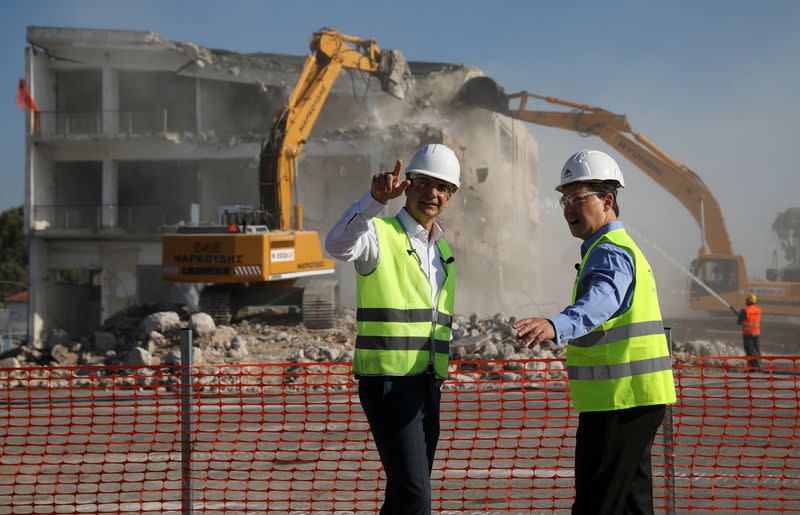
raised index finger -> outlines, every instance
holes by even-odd
[[[402,168],[402,160],[397,159],[394,169],[392,173],[395,177],[399,177],[400,172]]]

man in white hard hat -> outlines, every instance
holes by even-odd
[[[560,200],[564,217],[573,236],[582,240],[581,261],[573,288],[572,303],[560,313],[546,318],[524,318],[514,324],[517,341],[532,347],[545,340],[567,345],[567,365],[571,400],[579,415],[575,454],[576,499],[572,509],[575,514],[653,513],[651,458],[653,440],[666,412],[666,406],[676,401],[671,362],[659,307],[655,281],[649,263],[618,219],[617,191],[624,186],[624,179],[616,162],[602,151],[579,151],[568,159],[562,170],[560,183],[555,189],[563,194]]]
[[[402,162],[398,160],[392,172],[381,172],[372,177],[371,190],[345,212],[326,238],[326,250],[334,258],[355,263],[357,282],[357,318],[358,332],[353,361],[353,371],[359,381],[359,397],[370,426],[387,478],[382,514],[427,514],[431,512],[430,476],[439,435],[440,386],[447,376],[455,291],[455,259],[437,220],[460,184],[460,165],[452,149],[440,144],[428,144],[419,149],[411,159],[404,180],[400,176]],[[405,206],[396,216],[378,217],[387,202],[405,193]]]

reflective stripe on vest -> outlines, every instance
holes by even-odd
[[[425,351],[429,351],[431,347],[431,339],[427,337],[368,336],[357,335],[356,344],[356,348],[375,350],[394,350],[401,351],[406,350]],[[449,341],[439,340],[434,340],[433,345],[436,353],[449,354]]]
[[[368,322],[399,322],[403,323],[430,322],[432,317],[432,312],[431,308],[419,309],[374,308],[363,308],[359,307],[357,310],[357,320]],[[453,316],[437,311],[437,318],[436,323],[441,326],[452,327]]]
[[[436,309],[432,306],[430,284],[416,256],[408,253],[411,243],[404,229],[396,217],[372,219],[377,233],[379,246],[379,261],[375,270],[367,275],[357,274],[357,297],[358,307],[356,315],[358,330],[353,361],[353,372],[359,375],[390,375],[395,376],[419,374],[432,367],[437,377],[447,378],[455,289],[455,265],[449,245],[442,238],[436,242],[445,265],[445,282],[439,291]]]
[[[668,356],[610,365],[586,366],[578,366],[576,365],[568,366],[568,374],[571,379],[586,380],[600,380],[617,379],[650,373],[671,370],[671,358]]]
[[[760,330],[761,308],[755,305],[749,305],[744,308],[746,317],[742,322],[742,333],[746,335],[760,335]]]
[[[630,308],[620,315],[605,322],[586,335],[569,342],[567,349],[567,368],[572,402],[577,411],[608,411],[640,406],[674,403],[676,399],[671,364],[656,291],[656,286],[649,263],[631,238],[621,228],[610,231],[602,236],[588,249],[581,262],[573,291],[573,304],[583,293],[578,290],[587,259],[600,243],[610,243],[625,250],[633,257],[634,271],[633,293]]]
[[[664,334],[664,329],[662,321],[651,321],[647,322],[639,322],[619,327],[615,327],[608,330],[593,331],[581,337],[571,341],[570,344],[580,347],[587,347],[614,342],[628,338],[632,338],[642,336]]]

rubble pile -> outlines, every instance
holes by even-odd
[[[215,324],[208,314],[190,313],[186,306],[159,305],[155,306],[133,306],[110,318],[93,336],[76,339],[60,329],[47,330],[40,341],[22,345],[0,356],[0,368],[35,366],[83,366],[87,365],[130,366],[174,365],[180,363],[181,328],[192,328],[193,342],[193,362],[198,365],[298,362],[351,362],[356,333],[355,310],[343,310],[335,328],[327,330],[308,330],[298,319],[268,320],[255,317],[239,321],[229,326]],[[514,320],[500,313],[487,320],[473,313],[470,317],[457,316],[453,324],[454,342],[452,346],[454,359],[551,359],[563,356],[563,351],[546,344],[534,350],[521,348],[513,339],[511,325]]]
[[[565,347],[547,341],[532,349],[519,345],[514,338],[514,331],[511,325],[516,321],[515,317],[499,313],[488,319],[482,319],[478,314],[474,313],[468,317],[457,315],[453,324],[453,342],[451,346],[451,353],[454,360],[519,360],[536,359],[540,360],[555,359],[562,359],[565,355]]]
[[[351,362],[356,334],[355,310],[342,310],[336,327],[328,330],[307,330],[298,318],[266,319],[255,317],[238,321],[230,326],[216,325],[210,316],[202,312],[191,313],[186,306],[159,305],[155,306],[133,306],[112,317],[91,337],[76,339],[60,329],[47,330],[40,341],[21,345],[0,355],[0,369],[37,366],[116,366],[131,367],[181,364],[181,328],[191,328],[193,337],[193,364],[198,365],[215,365],[253,363],[268,363]],[[456,315],[453,325],[452,359],[469,361],[484,360],[538,361],[540,366],[532,369],[562,370],[566,347],[547,341],[532,349],[517,344],[512,326],[516,318],[501,313],[486,319],[474,313],[470,316]],[[674,342],[674,354],[685,359],[692,356],[742,356],[742,349],[719,341],[696,340],[685,342]],[[500,372],[507,379],[518,379],[527,371],[516,371],[521,365],[514,363],[489,363],[482,365],[486,370]],[[475,364],[464,364],[451,367],[451,373],[465,374],[460,380],[469,380]],[[545,366],[546,360],[555,360]]]
[[[721,356],[740,356],[744,355],[743,349],[742,345],[735,345],[719,340],[705,340],[699,339],[683,342],[677,341],[673,342],[673,349],[676,354],[686,356],[706,357]]]
[[[180,365],[181,328],[192,328],[193,342],[193,363],[197,365],[323,361],[351,361],[355,330],[353,314],[342,317],[337,328],[323,331],[309,331],[300,323],[285,325],[244,320],[230,326],[216,325],[211,317],[204,313],[189,313],[186,308],[173,306],[171,310],[158,310],[159,307],[132,307],[116,315],[91,337],[75,339],[60,329],[46,331],[40,341],[13,349],[0,356],[0,369],[33,366],[73,366],[77,365],[134,366]]]

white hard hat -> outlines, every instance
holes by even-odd
[[[591,150],[582,150],[572,155],[566,162],[562,169],[560,183],[555,189],[561,193],[563,187],[569,184],[579,182],[601,182],[611,180],[616,181],[620,187],[624,187],[624,179],[621,171],[616,161],[607,154],[601,151]]]
[[[457,158],[453,150],[442,144],[427,144],[419,149],[411,159],[406,169],[406,173],[411,173],[425,175],[449,182],[457,187],[460,187],[460,166]]]

